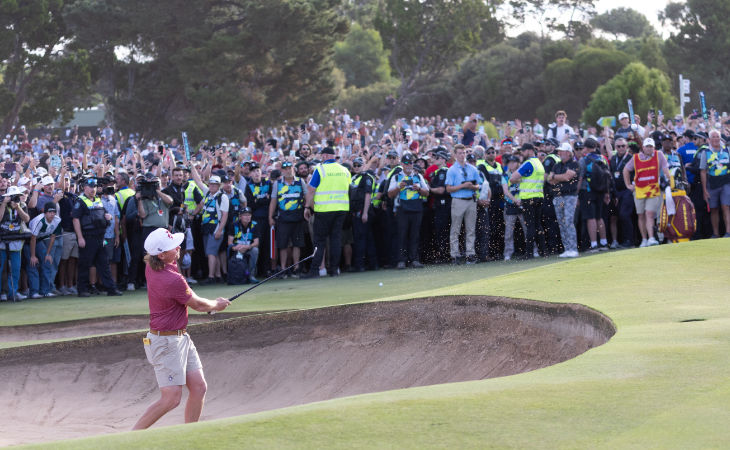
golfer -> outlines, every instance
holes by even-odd
[[[181,400],[183,384],[187,386],[189,395],[185,409],[185,423],[198,421],[202,411],[207,386],[196,348],[186,330],[188,319],[188,306],[200,312],[223,311],[230,303],[227,299],[220,297],[215,300],[202,298],[192,292],[185,279],[178,270],[177,262],[179,258],[180,246],[184,238],[184,233],[171,234],[167,229],[158,228],[149,235],[144,242],[147,284],[150,313],[150,329],[143,341],[147,359],[153,365],[160,390],[161,398],[150,406],[132,429],[146,429],[168,412],[177,407]]]

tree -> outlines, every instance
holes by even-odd
[[[637,38],[649,33],[655,33],[654,28],[643,14],[631,8],[619,7],[593,17],[590,22],[592,26],[611,34],[618,40],[620,36]]]
[[[614,115],[627,110],[627,98],[632,100],[635,113],[645,117],[650,109],[662,110],[667,117],[674,115],[678,109],[676,98],[672,95],[670,82],[667,76],[657,69],[650,69],[640,62],[636,62],[628,65],[617,75],[599,87],[592,96],[588,107],[583,113],[583,122],[588,123],[594,123],[599,117]]]
[[[270,0],[265,2],[160,0],[156,2],[141,0],[81,0],[69,13],[81,41],[90,48],[100,65],[100,86],[104,91],[117,129],[143,132],[146,137],[177,135],[181,129],[188,129],[192,139],[242,136],[250,127],[269,122],[299,119],[327,106],[336,97],[334,77],[333,46],[347,31],[346,21],[336,13],[337,0]],[[116,57],[120,48],[128,50],[130,55],[122,60]]]
[[[685,77],[692,80],[692,88],[695,92],[704,90],[708,100],[722,110],[730,110],[730,92],[727,88],[730,83],[730,73],[727,69],[730,64],[730,29],[726,21],[730,14],[730,2],[723,0],[687,0],[686,3],[669,3],[660,17],[662,24],[667,24],[673,30],[666,42],[665,55],[670,67],[680,70]],[[694,100],[698,97],[693,95]]]
[[[541,116],[552,117],[555,111],[561,109],[566,111],[569,117],[578,117],[587,106],[591,95],[597,88],[618,73],[629,63],[630,59],[625,53],[619,51],[599,48],[586,47],[576,53],[572,60],[566,58],[557,60],[547,65],[544,76],[546,104],[539,111]]]
[[[533,42],[530,46],[522,50],[506,43],[499,44],[488,50],[480,52],[468,58],[461,63],[459,70],[452,80],[451,89],[453,100],[451,114],[464,115],[474,111],[482,113],[485,117],[492,116],[504,118],[523,117],[531,117],[535,115],[535,106],[544,102],[543,77],[544,66],[542,62],[540,48],[538,42]]]
[[[481,30],[495,20],[493,6],[481,0],[454,0],[450,1],[438,0],[387,0],[379,12],[374,23],[383,38],[385,46],[391,51],[390,60],[395,76],[401,81],[394,108],[386,119],[388,123],[398,110],[402,110],[413,96],[428,94],[428,88],[460,59],[480,44]]]
[[[2,120],[2,130],[5,135],[20,121],[26,123],[49,123],[58,118],[67,122],[73,114],[73,107],[83,102],[90,93],[90,78],[88,53],[73,45],[74,34],[66,25],[61,11],[74,0],[9,0],[0,2],[0,59],[3,63],[3,76],[0,85],[0,109],[3,113]]]
[[[390,67],[388,61],[388,52],[384,50],[382,40],[379,33],[372,29],[364,29],[356,23],[351,26],[349,32],[344,41],[335,44],[335,63],[344,72],[347,82],[347,86],[363,87],[376,82],[387,82],[390,78]]]
[[[511,8],[511,17],[519,24],[524,23],[528,17],[532,18],[540,25],[540,37],[545,39],[550,32],[560,32],[570,39],[576,39],[581,42],[591,35],[583,20],[592,17],[595,13],[595,0],[511,0],[509,4]]]

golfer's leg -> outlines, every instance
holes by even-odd
[[[185,423],[197,422],[201,415],[203,407],[205,395],[207,390],[207,384],[205,380],[203,370],[201,369],[186,373],[186,383],[189,393],[185,409]]]
[[[179,405],[182,394],[182,386],[169,386],[160,388],[161,398],[156,402],[151,405],[133,427],[133,430],[145,429],[151,426],[165,414]]]

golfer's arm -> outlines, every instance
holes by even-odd
[[[217,304],[216,301],[200,297],[197,294],[193,293],[191,298],[185,305],[197,311],[202,312],[209,312],[214,311]]]

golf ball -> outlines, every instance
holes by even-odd
[[[380,281],[379,286],[381,286],[382,288],[383,284],[382,281],[381,283]]]

